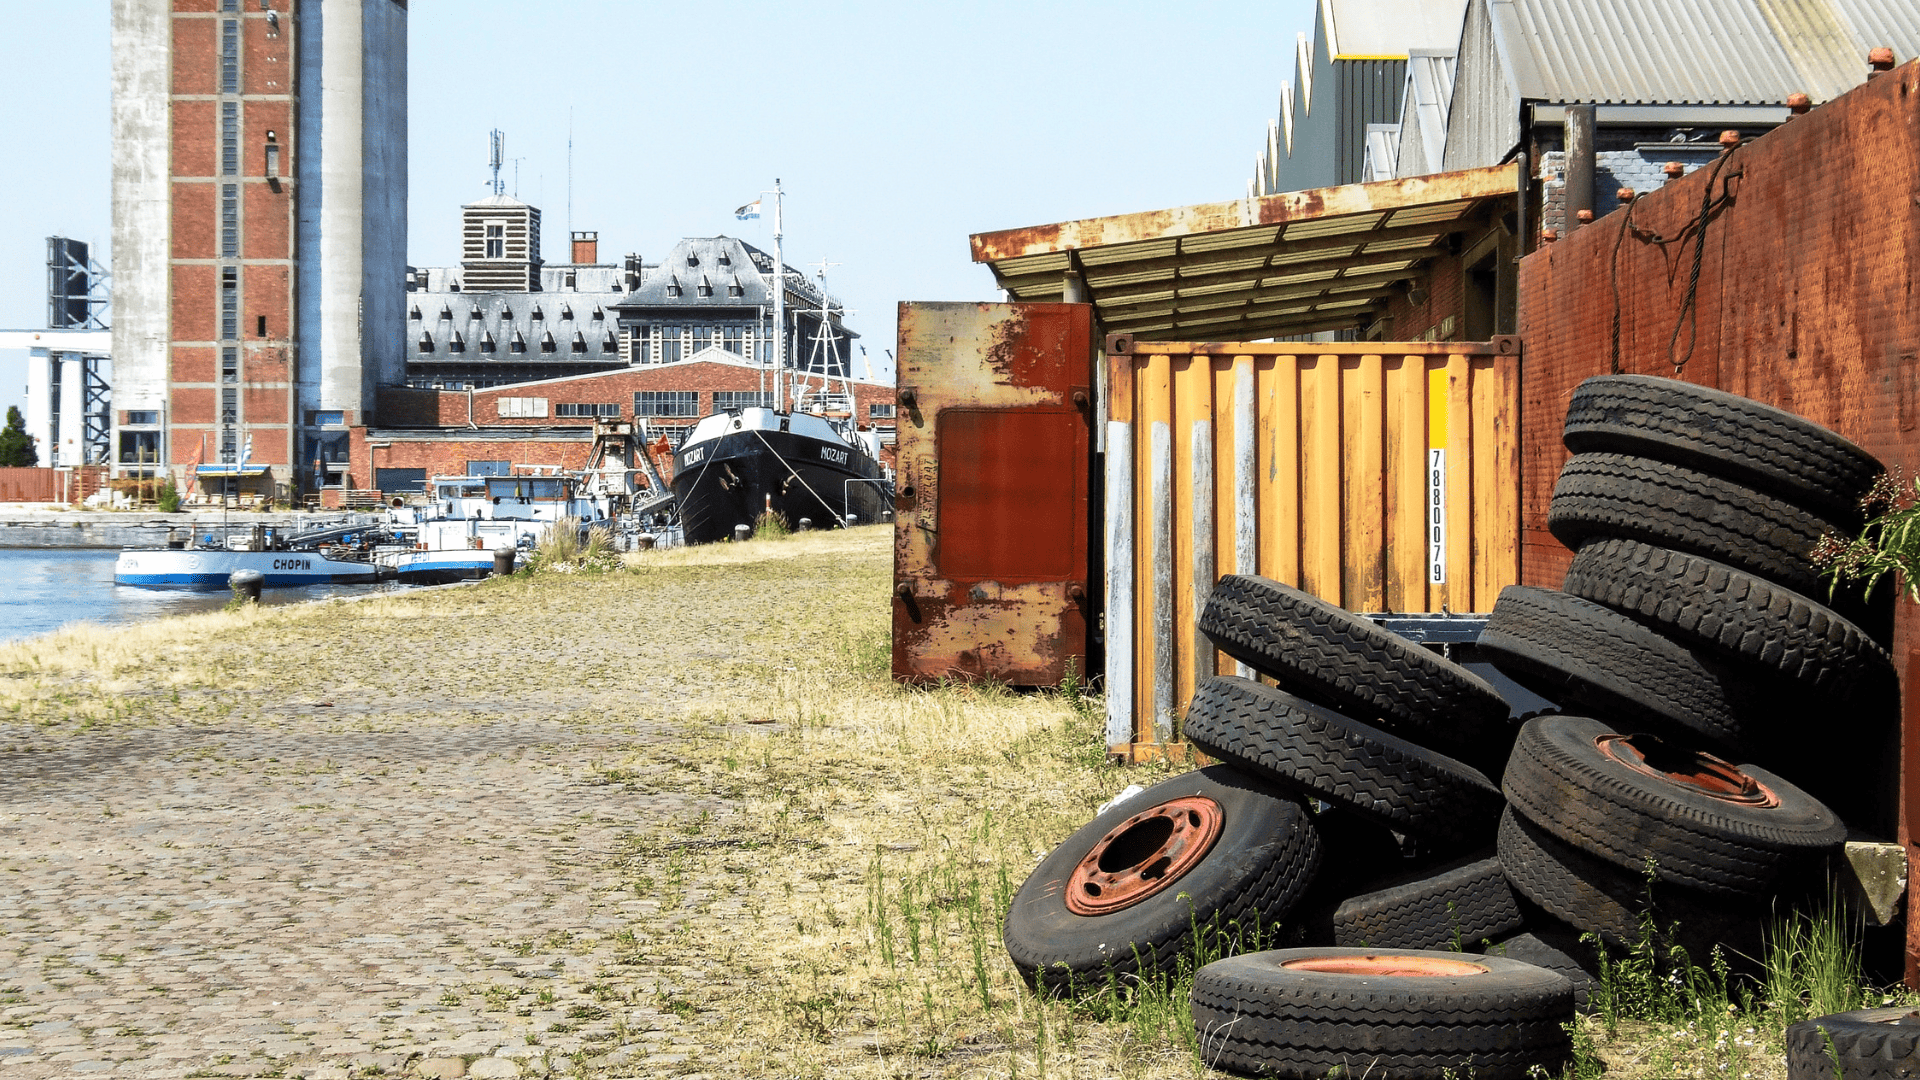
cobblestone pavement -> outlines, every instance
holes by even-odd
[[[660,723],[605,727],[530,720],[367,732],[354,722],[297,718],[215,727],[177,726],[55,736],[29,726],[0,726],[0,1076],[14,1078],[100,1073],[131,1076],[250,1075],[354,1076],[406,1070],[417,1075],[499,1077],[593,1068],[637,1075],[684,1070],[700,1045],[696,1016],[679,995],[706,973],[678,968],[641,948],[632,928],[673,921],[624,877],[636,823],[722,810],[716,798],[646,793],[608,781],[610,764],[665,741]]]

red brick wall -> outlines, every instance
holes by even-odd
[[[269,23],[263,18],[247,18],[242,22],[242,91],[246,94],[291,94],[293,81],[291,35],[293,19],[291,11],[280,11],[279,16],[280,34],[276,37],[268,36]],[[260,140],[264,142],[264,130]]]
[[[188,383],[213,383],[216,377],[216,349],[208,346],[177,346],[171,350],[171,378],[173,382]]]
[[[1910,63],[1742,147],[1727,166],[1736,200],[1709,225],[1692,326],[1681,325],[1678,351],[1684,355],[1690,330],[1698,337],[1681,377],[1778,405],[1836,429],[1891,464],[1920,470],[1920,396],[1914,385],[1920,377],[1920,311],[1912,295],[1913,268],[1920,260],[1920,70]],[[1628,237],[1614,253],[1624,212],[1619,210],[1524,259],[1520,272],[1520,330],[1523,342],[1523,581],[1556,586],[1571,556],[1544,530],[1548,501],[1566,453],[1558,438],[1571,392],[1582,379],[1610,370],[1615,287],[1620,291],[1621,370],[1672,377],[1668,345],[1680,313],[1693,261],[1692,242],[1661,246]],[[1632,212],[1635,228],[1673,237],[1697,216],[1710,165],[1641,199]]]
[[[178,177],[210,177],[215,174],[218,139],[218,106],[214,101],[198,100],[175,100],[172,104],[170,138],[172,175]]]
[[[171,334],[174,341],[210,341],[215,339],[217,331],[217,268],[210,265],[176,265],[172,268],[171,313]]]
[[[213,259],[218,253],[217,205],[218,184],[213,183],[176,183],[171,186],[171,256],[177,259]]]
[[[218,22],[213,19],[174,19],[172,29],[172,59],[173,63],[172,92],[176,94],[213,94],[217,92],[217,52]],[[176,2],[175,11],[213,10],[210,2],[203,6],[189,7]]]
[[[1528,257],[1521,265],[1522,405],[1522,581],[1556,587],[1571,556],[1546,531],[1545,518],[1555,480],[1567,456],[1558,436],[1571,393],[1581,380],[1610,370],[1614,313],[1619,312],[1621,371],[1674,376],[1669,341],[1677,324],[1682,357],[1691,332],[1698,337],[1679,377],[1774,404],[1837,430],[1891,465],[1920,471],[1920,308],[1912,291],[1920,241],[1920,66],[1910,62],[1742,147],[1722,167],[1736,199],[1708,226],[1691,327],[1679,321],[1695,256],[1691,242],[1660,245],[1620,234],[1625,214],[1619,210]],[[1911,836],[1920,803],[1920,727],[1920,623],[1914,604],[1899,603],[1894,654],[1904,682],[1898,833],[1911,858],[1920,858]],[[1697,217],[1711,164],[1636,203],[1632,224],[1665,237],[1676,236]],[[1894,761],[1878,746],[1861,745],[1854,784],[1872,787],[1888,782],[1877,766]],[[1920,920],[1908,918],[1906,961],[1908,985],[1920,985]],[[1855,822],[1880,832],[1888,823]]]

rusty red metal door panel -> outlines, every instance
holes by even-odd
[[[1091,308],[1071,304],[902,303],[899,316],[898,433],[893,620],[893,675],[901,681],[924,682],[945,678],[987,678],[1018,685],[1057,685],[1072,671],[1085,675],[1090,602],[1089,512],[1093,359]]]

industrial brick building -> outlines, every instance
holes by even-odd
[[[114,462],[122,472],[157,459],[186,481],[205,465],[252,473],[290,493],[299,462],[323,463],[313,482],[332,482],[344,471],[349,429],[370,420],[379,387],[403,382],[406,203],[406,4],[397,0],[113,0]]]

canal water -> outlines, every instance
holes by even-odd
[[[115,585],[112,575],[118,551],[91,549],[0,549],[0,643],[46,633],[70,623],[83,621],[106,625],[127,624],[169,615],[218,609],[231,597],[228,592],[145,588]],[[307,587],[266,589],[262,595],[263,603],[278,604],[361,594],[394,586],[317,585]]]

